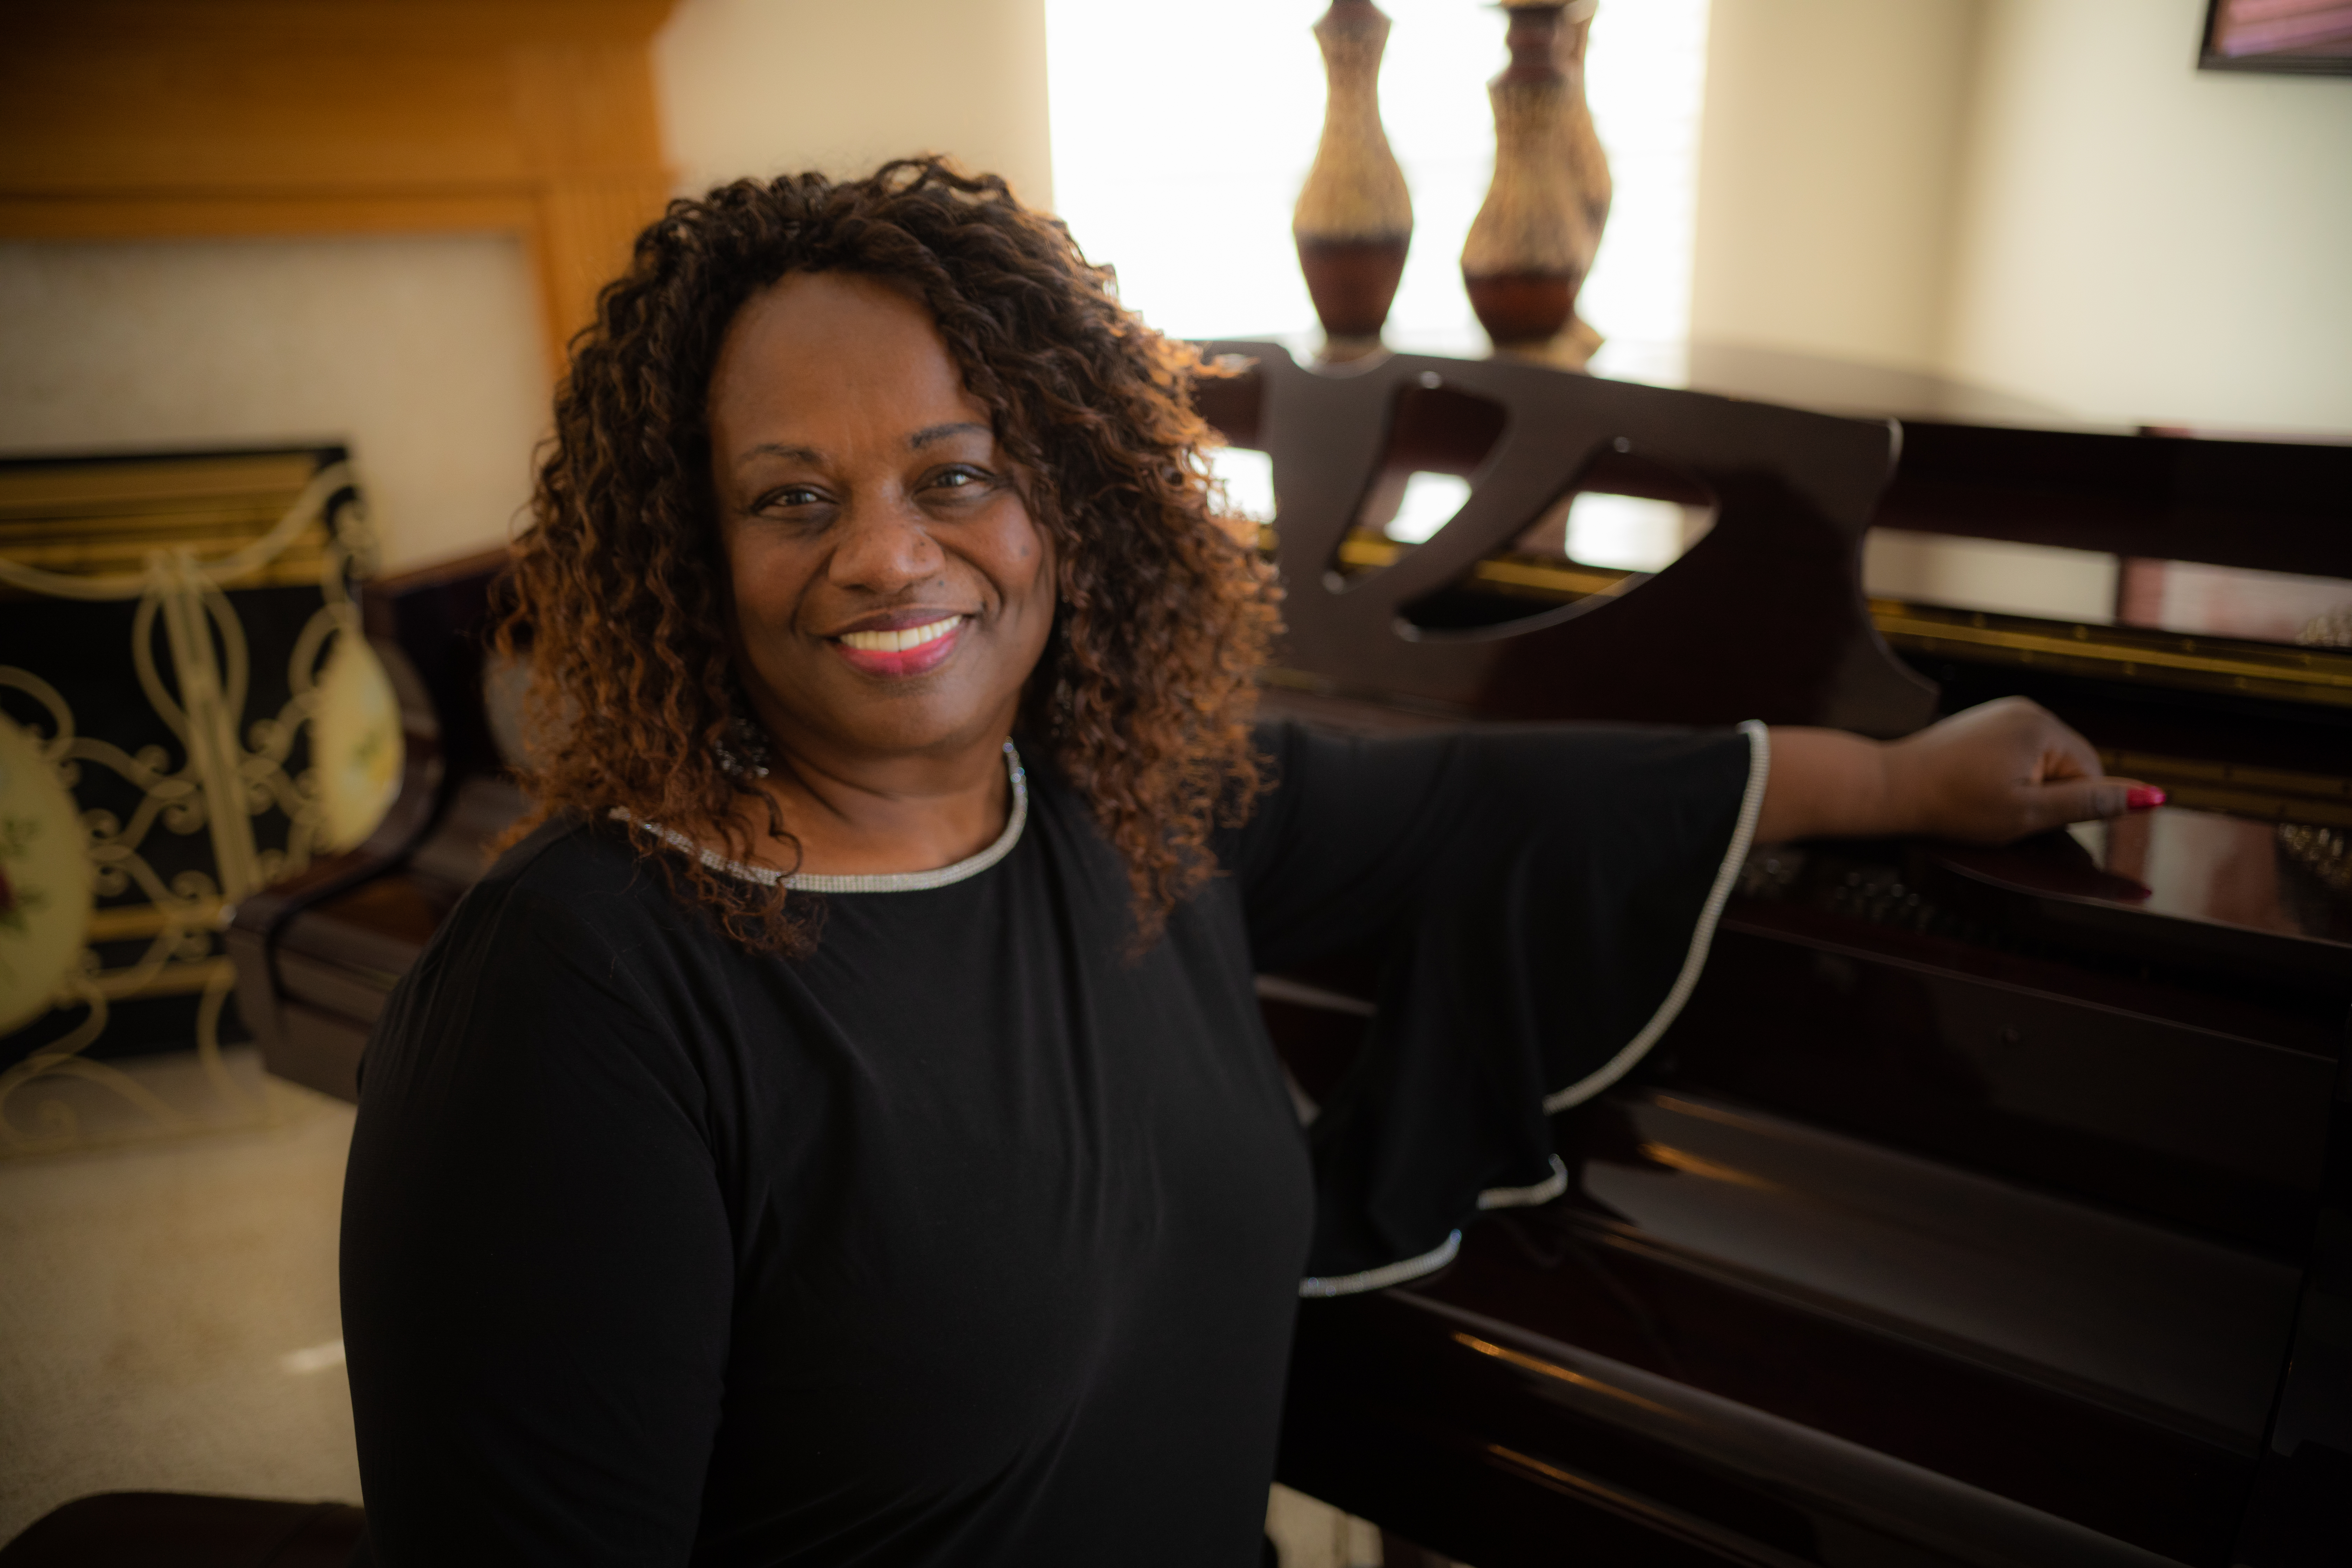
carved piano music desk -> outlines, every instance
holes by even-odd
[[[2282,1564],[2352,1561],[2352,1113],[2342,1068],[2352,994],[2352,652],[1866,600],[1861,542],[1870,525],[2352,579],[2352,448],[1831,416],[1738,398],[1609,383],[1523,364],[1396,357],[1323,375],[1269,344],[1217,344],[1247,369],[1202,388],[1202,410],[1236,445],[1271,454],[1289,633],[1268,709],[1360,730],[1513,719],[1829,723],[1887,737],[2003,692],[2034,696],[2175,803],[2150,815],[1987,852],[1925,843],[1769,846],[1750,858],[1698,984],[1637,1070],[1555,1121],[1567,1194],[1472,1226],[1449,1268],[1385,1292],[1302,1305],[1281,1460],[1283,1480],[1478,1568],[1546,1564]],[[485,715],[478,629],[490,560],[369,589],[371,632],[408,653],[409,792],[368,847],[242,906],[233,935],[241,1003],[276,1071],[347,1096],[369,1022],[518,806]],[[1375,953],[1260,984],[1273,1033],[1309,1102],[1344,1074],[1374,995]],[[1712,524],[1664,571],[1602,570],[1566,556],[1561,502],[1574,489],[1676,502]],[[1469,500],[1425,540],[1381,531],[1410,473],[1465,476]]]

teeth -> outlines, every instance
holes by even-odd
[[[955,629],[965,617],[959,616],[950,616],[933,622],[896,630],[861,631],[845,634],[840,640],[847,647],[863,651],[895,652],[915,648],[933,641]]]

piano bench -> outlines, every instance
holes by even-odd
[[[303,1502],[163,1492],[109,1492],[79,1499],[53,1510],[0,1549],[0,1568],[345,1568],[360,1539],[365,1516],[362,1508],[333,1502]]]

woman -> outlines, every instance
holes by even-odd
[[[534,827],[462,902],[395,995],[369,1053],[346,1197],[343,1300],[371,1537],[382,1563],[1254,1563],[1298,1293],[1370,1288],[1437,1267],[1470,1212],[1557,1193],[1545,1111],[1625,1071],[1672,1015],[1748,837],[1923,831],[1995,840],[2126,805],[2080,739],[2027,704],[1973,710],[1891,746],[1825,731],[1487,731],[1376,744],[1250,723],[1253,681],[1276,623],[1265,569],[1213,516],[1187,353],[1135,321],[1052,221],[1021,210],[1002,185],[919,163],[855,182],[744,183],[672,206],[578,343],[514,577],[542,716]],[[1254,1005],[1252,973],[1379,938],[1391,943],[1380,1026],[1356,1076],[1304,1135]]]

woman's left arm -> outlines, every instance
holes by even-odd
[[[2089,742],[2038,705],[2023,698],[2008,698],[1969,709],[1899,741],[1881,742],[1833,730],[1774,726],[1770,733],[1770,771],[1756,833],[1761,843],[1819,837],[1870,837],[1922,833],[1980,843],[2004,843],[2074,821],[2114,816],[2162,803],[2163,793],[2131,779],[2105,776]]]

